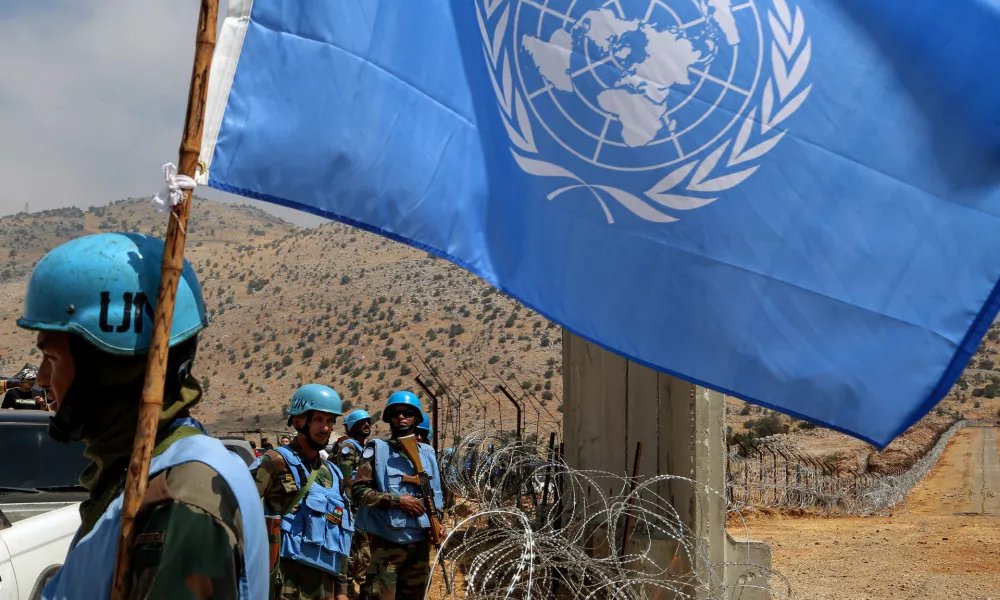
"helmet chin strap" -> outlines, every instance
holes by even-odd
[[[309,432],[309,428],[313,414],[310,410],[306,416],[306,420],[304,426],[300,428],[295,428],[297,432],[301,434],[305,438],[306,442],[312,450],[317,451],[323,450],[326,446],[326,444],[321,444],[312,439]]]
[[[73,410],[73,394],[68,393],[56,412],[49,420],[48,434],[56,443],[65,444],[78,441],[83,439],[84,426],[83,417],[80,411]]]
[[[415,433],[416,424],[413,424],[406,428],[399,428],[395,427],[390,424],[393,434],[397,437],[409,435]]]

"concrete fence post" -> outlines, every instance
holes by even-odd
[[[573,468],[606,471],[623,475],[630,472],[637,441],[646,447],[639,475],[672,474],[692,479],[717,493],[698,492],[689,485],[667,484],[657,493],[669,501],[684,521],[706,545],[709,560],[714,566],[726,563],[749,563],[767,569],[771,566],[770,547],[760,542],[733,539],[726,531],[726,470],[725,399],[723,395],[634,363],[564,331],[563,350],[565,460]],[[721,574],[727,585],[768,586],[767,574],[746,566],[731,565]],[[747,587],[735,592],[741,600],[762,600],[770,597],[765,591]],[[657,561],[662,566],[670,563],[674,548],[665,543]]]

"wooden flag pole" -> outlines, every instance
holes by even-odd
[[[134,444],[126,480],[111,600],[125,600],[129,593],[135,519],[147,488],[148,473],[162,407],[169,343],[177,290],[183,267],[183,254],[190,207],[191,190],[184,190],[184,201],[172,208],[167,229],[153,328]],[[210,68],[215,45],[218,14],[218,0],[201,0],[195,54],[184,129],[181,143],[178,174],[194,177],[200,155]]]

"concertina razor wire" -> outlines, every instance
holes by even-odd
[[[709,550],[708,541],[697,534],[690,515],[681,514],[666,496],[688,498],[687,506],[711,502],[725,503],[725,494],[687,478],[668,475],[634,478],[611,473],[570,469],[560,457],[532,443],[524,443],[509,433],[481,430],[466,436],[453,454],[444,456],[440,466],[451,516],[450,531],[434,559],[428,591],[437,586],[437,598],[500,599],[598,598],[619,600],[736,599],[751,588],[764,588],[773,599],[797,598],[783,575],[762,565],[751,564],[749,547],[735,561],[721,562]]]

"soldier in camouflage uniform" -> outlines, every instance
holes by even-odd
[[[267,514],[282,517],[282,529],[278,539],[271,542],[280,546],[280,557],[272,578],[272,598],[284,600],[347,600],[346,574],[354,519],[351,508],[347,501],[343,475],[333,464],[320,458],[319,452],[326,446],[342,405],[339,395],[327,386],[308,384],[296,391],[291,402],[288,424],[299,432],[288,445],[268,450],[251,468]],[[317,530],[323,542],[313,543],[310,538]],[[331,551],[326,540],[332,537],[338,546]]]
[[[345,483],[348,489],[352,486],[354,477],[360,463],[364,446],[371,433],[371,416],[365,410],[355,410],[344,419],[344,426],[346,435],[339,439],[331,453],[337,461],[337,465],[345,477]],[[348,597],[352,600],[359,597],[360,588],[364,585],[368,566],[371,558],[368,537],[364,530],[356,526],[347,573]]]
[[[52,402],[51,436],[61,443],[84,440],[86,455],[94,461],[80,477],[90,496],[80,506],[81,526],[63,565],[41,594],[43,598],[110,597],[121,516],[121,496],[132,451],[153,323],[150,302],[157,297],[163,242],[137,234],[101,234],[76,239],[49,252],[37,265],[28,284],[24,314],[17,325],[38,332],[37,343],[44,357],[36,379]],[[128,597],[137,599],[216,598],[262,600],[267,593],[267,550],[262,511],[245,464],[208,435],[188,412],[201,399],[202,392],[191,371],[197,345],[197,334],[207,323],[196,275],[185,260],[178,292],[168,353],[164,397],[147,490],[136,520]]]
[[[403,482],[401,477],[416,475],[413,465],[405,455],[397,438],[412,434],[421,420],[420,401],[412,392],[400,391],[391,395],[381,418],[391,426],[391,440],[370,440],[365,448],[352,485],[352,496],[359,507],[358,522],[369,534],[371,558],[361,598],[368,600],[418,600],[423,598],[429,576],[430,558],[429,523],[419,486]],[[419,450],[424,469],[431,479],[434,506],[439,511],[442,506],[440,476],[432,447],[420,443]]]

